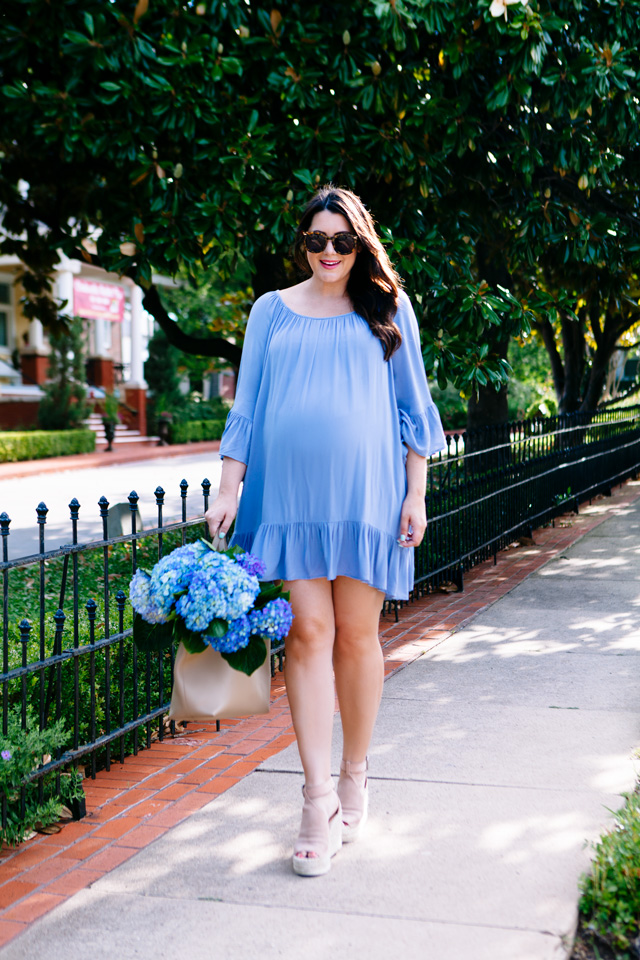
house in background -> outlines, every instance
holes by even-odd
[[[97,388],[95,396],[115,389],[130,410],[122,414],[128,425],[142,434],[146,434],[146,386],[143,373],[144,362],[148,355],[147,344],[152,332],[152,319],[142,306],[142,290],[131,281],[77,260],[71,260],[62,255],[55,278],[54,296],[67,302],[64,312],[85,319],[87,386]],[[37,418],[37,410],[47,376],[49,349],[47,336],[39,320],[28,321],[21,309],[20,302],[24,292],[16,280],[22,265],[16,257],[0,257],[0,429],[35,426]],[[164,278],[154,278],[155,282],[173,284]]]

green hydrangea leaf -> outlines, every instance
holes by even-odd
[[[249,676],[255,672],[264,662],[267,655],[267,647],[264,640],[257,635],[253,635],[250,639],[249,644],[243,649],[230,653],[221,653],[222,657],[235,669]]]
[[[149,624],[137,613],[135,613],[133,623],[133,639],[136,646],[141,652],[159,652],[170,647],[173,641],[174,633],[174,623],[156,624]]]

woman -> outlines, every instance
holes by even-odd
[[[295,617],[286,644],[285,681],[305,778],[302,824],[292,858],[294,872],[305,877],[325,874],[342,842],[355,840],[367,817],[367,754],[382,691],[383,659],[377,634],[384,597],[406,599],[413,583],[413,550],[422,539],[426,525],[425,504],[426,456],[446,446],[439,417],[428,391],[415,316],[365,207],[352,192],[329,185],[316,192],[304,211],[295,239],[295,259],[309,278],[288,289],[265,294],[255,302],[248,321],[235,401],[219,449],[224,459],[220,491],[207,515],[210,531],[225,536],[236,514],[239,484],[245,481],[232,542],[260,557],[267,565],[266,579],[284,579]],[[331,778],[330,755],[335,696],[334,673],[343,730],[343,758],[336,792]]]

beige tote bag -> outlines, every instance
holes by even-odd
[[[170,719],[178,721],[207,721],[248,716],[268,713],[270,704],[270,687],[271,675],[269,654],[265,659],[264,663],[249,676],[232,668],[222,657],[220,653],[208,646],[202,653],[190,654],[181,642],[176,653],[174,669],[174,680],[169,715]]]

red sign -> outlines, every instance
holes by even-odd
[[[117,322],[123,322],[125,297],[123,288],[114,284],[97,282],[74,277],[74,315],[89,319],[102,319]]]

